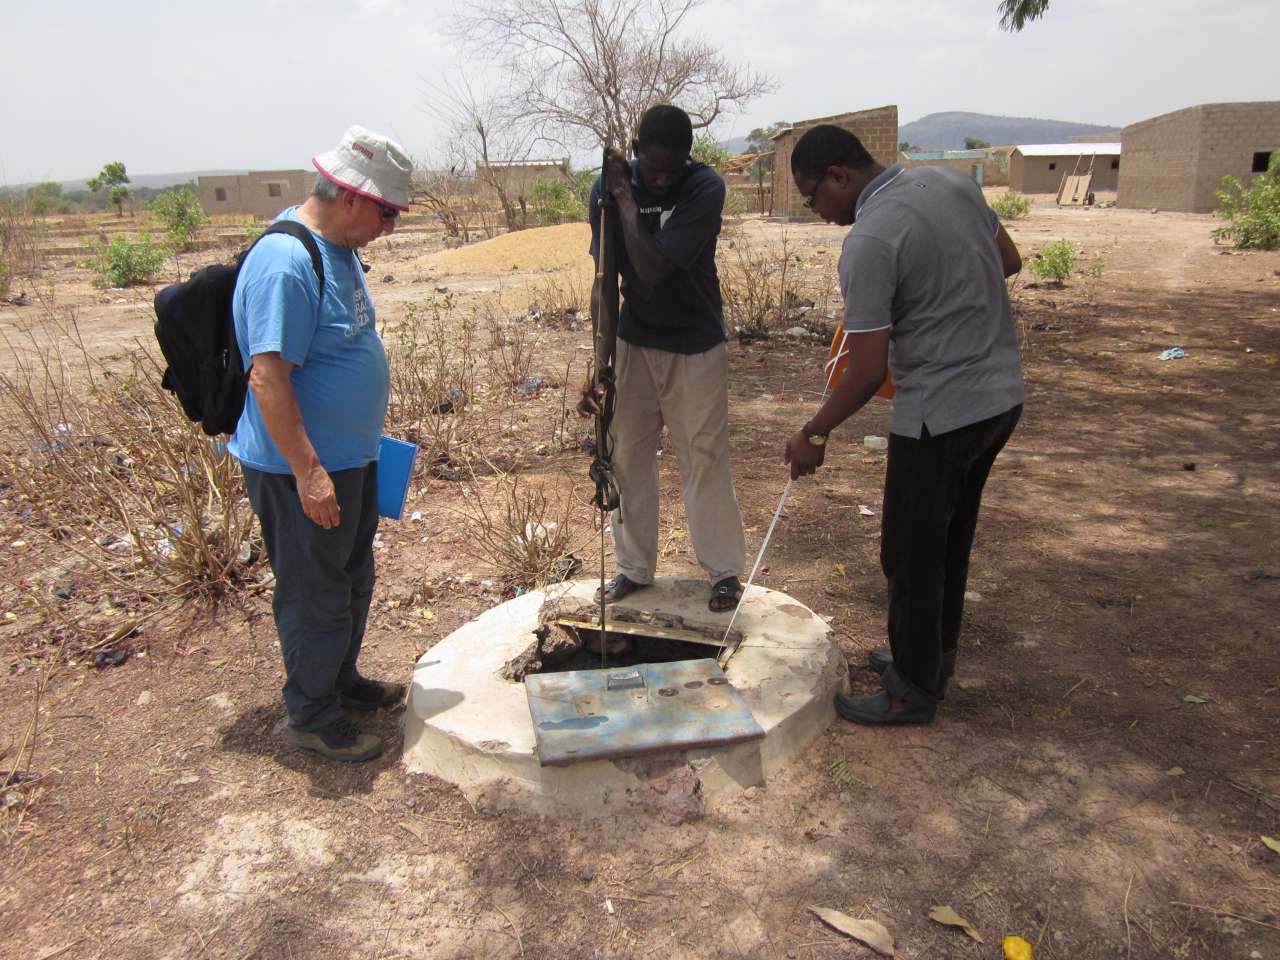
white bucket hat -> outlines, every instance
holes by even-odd
[[[408,211],[408,195],[412,164],[404,149],[397,143],[385,136],[355,125],[346,130],[336,149],[312,158],[312,165],[327,179],[353,192],[376,200],[402,211]]]

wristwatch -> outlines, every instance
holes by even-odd
[[[814,432],[806,424],[802,429],[802,431],[811,445],[818,447],[824,446],[828,439],[827,435]]]

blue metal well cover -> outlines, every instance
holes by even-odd
[[[714,659],[709,658],[612,668],[529,675],[524,680],[541,763],[545,766],[562,766],[585,760],[613,759],[650,753],[736,743],[764,737],[764,732]]]

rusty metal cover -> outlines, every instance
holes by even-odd
[[[764,732],[713,658],[614,668],[528,675],[525,684],[541,765],[562,766],[585,760],[613,759],[650,753],[736,743],[764,737]]]

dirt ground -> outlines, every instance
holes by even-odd
[[[1029,387],[1024,419],[990,479],[975,547],[958,679],[933,727],[876,731],[836,721],[780,778],[709,807],[704,818],[674,826],[643,810],[589,820],[537,816],[468,799],[450,785],[401,769],[399,710],[371,722],[393,745],[379,761],[349,769],[293,750],[279,737],[281,672],[267,594],[260,590],[210,616],[192,609],[151,621],[121,666],[101,669],[46,642],[48,628],[24,599],[68,575],[87,594],[93,577],[26,526],[19,501],[1,489],[0,749],[9,761],[31,724],[41,681],[32,781],[9,788],[0,818],[0,956],[18,958],[840,958],[874,955],[815,920],[809,904],[881,921],[904,958],[999,958],[1002,936],[1022,935],[1042,958],[1280,958],[1280,858],[1261,838],[1279,836],[1280,448],[1280,253],[1236,253],[1211,243],[1211,217],[1039,204],[1010,230],[1026,256],[1058,237],[1077,244],[1086,268],[1061,288],[1033,286],[1028,271],[1011,283]],[[887,593],[877,563],[883,456],[862,441],[887,432],[889,407],[878,400],[834,434],[824,469],[794,489],[759,580],[832,617],[858,691],[875,689],[864,654],[883,642]],[[459,485],[429,479],[411,497],[423,520],[383,525],[379,582],[362,664],[368,674],[407,681],[416,657],[501,598],[458,525]],[[732,446],[737,487],[753,557],[783,486],[782,443],[816,408],[823,343],[780,337],[730,346]],[[380,322],[431,295],[527,294],[566,262],[554,255],[483,268],[413,223],[367,251]],[[93,292],[79,267],[54,270],[59,302],[76,304],[82,335],[104,356],[149,336],[151,289]],[[788,243],[799,276],[829,299],[842,229],[749,221],[722,242]],[[698,575],[684,529],[677,471],[664,457],[663,573]],[[538,374],[556,380],[589,339],[586,330],[539,328]],[[527,469],[585,486],[586,456],[544,444]],[[533,400],[511,422],[542,432],[561,401],[552,395]],[[941,904],[968,918],[983,942],[927,918]],[[35,307],[0,306],[0,328],[13,340]],[[406,609],[425,586],[434,592],[430,621]],[[581,242],[581,230],[558,228],[567,250]]]

